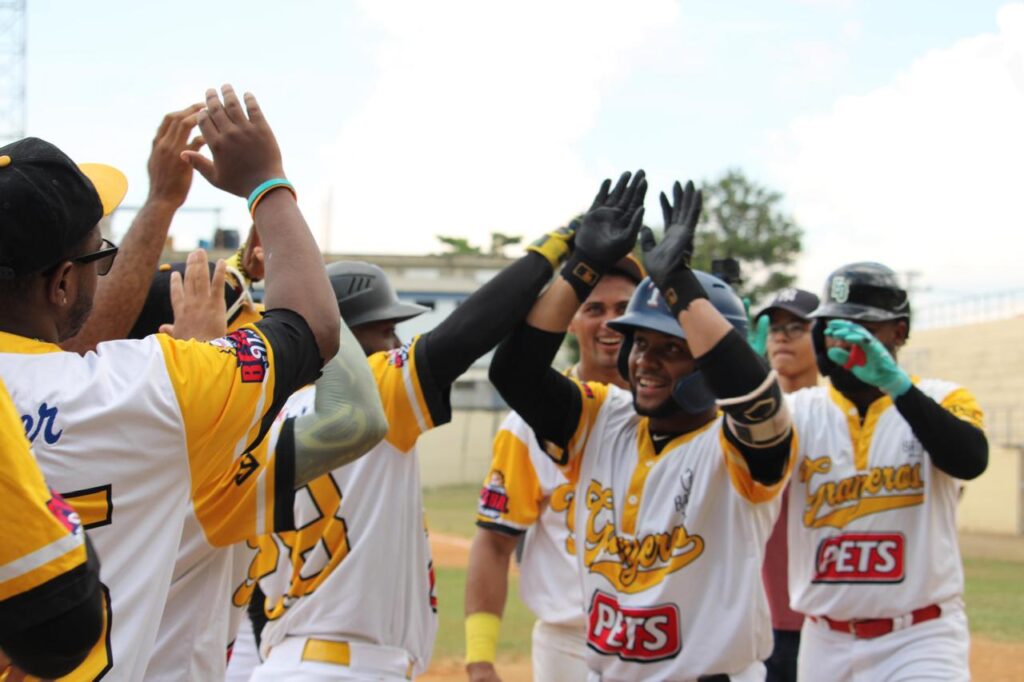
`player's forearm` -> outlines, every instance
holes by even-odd
[[[728,329],[713,346],[696,360],[707,384],[727,416],[725,426],[728,437],[735,444],[747,463],[753,479],[767,486],[782,479],[790,453],[792,438],[792,426],[789,411],[774,373],[770,373],[763,359],[754,352],[743,337],[729,325]]]
[[[322,375],[316,382],[315,411],[297,418],[295,424],[295,487],[300,487],[326,473],[351,462],[368,452],[387,434],[388,426],[378,388],[361,347],[346,325],[341,324],[340,350],[336,356],[324,366]]]
[[[527,314],[541,290],[551,277],[551,264],[538,253],[529,252],[500,272],[476,291],[422,340],[435,387],[448,387],[473,363],[500,342]]]
[[[544,331],[523,323],[500,345],[491,361],[489,379],[512,409],[518,413],[542,440],[547,440],[562,448],[566,447],[576,427],[582,407],[578,390],[572,381],[550,367],[564,337],[564,333]]]
[[[263,244],[265,257],[265,302],[268,309],[283,308],[292,310],[304,318],[315,336],[321,359],[334,357],[338,350],[340,318],[337,302],[325,271],[322,256],[294,199],[288,192],[277,190],[269,193],[258,204],[255,215],[255,224]]]
[[[509,568],[511,557],[518,542],[518,536],[506,536],[494,531],[478,528],[471,545],[467,574],[465,600],[465,612],[467,616],[480,611],[502,616],[507,597]]]
[[[957,417],[921,391],[914,385],[907,392],[896,398],[895,405],[931,458],[936,467],[948,474],[962,480],[971,480],[981,475],[988,466],[988,444],[984,431]]]
[[[125,338],[141,312],[153,275],[156,270],[176,208],[174,204],[158,199],[149,199],[142,207],[123,238],[111,271],[106,276],[99,278],[92,311],[79,333],[60,344],[65,351],[84,353],[94,349],[99,342]]]

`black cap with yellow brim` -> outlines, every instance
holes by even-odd
[[[124,175],[113,167],[100,164],[76,164],[56,146],[37,138],[25,138],[0,148],[0,279],[12,279],[42,271],[68,257],[104,215],[108,215],[120,204],[127,190],[127,181]]]

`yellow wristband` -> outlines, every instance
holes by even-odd
[[[466,663],[483,662],[493,663],[495,661],[497,644],[501,623],[500,617],[494,614],[486,612],[476,612],[466,617],[465,624],[466,654]]]

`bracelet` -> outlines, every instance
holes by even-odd
[[[501,618],[495,614],[484,612],[475,612],[466,617],[465,624],[466,648],[466,663],[483,662],[494,663],[496,655],[497,642],[500,630]]]
[[[271,191],[278,188],[284,188],[291,192],[293,196],[297,199],[297,194],[292,184],[286,178],[274,178],[266,181],[257,186],[250,194],[248,200],[248,208],[251,216],[254,217],[255,211],[262,198]]]

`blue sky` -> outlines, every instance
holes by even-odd
[[[588,203],[601,177],[644,166],[656,191],[678,178],[711,178],[732,166],[785,193],[788,208],[807,232],[806,249],[797,270],[802,285],[817,291],[827,271],[851,259],[869,258],[921,273],[921,283],[944,297],[1021,287],[1017,264],[1024,211],[1018,198],[1024,167],[1024,4],[1003,2],[810,0],[787,2],[674,2],[670,0],[489,3],[468,1],[290,2],[74,3],[30,0],[28,12],[27,133],[51,139],[78,160],[106,161],[124,169],[132,183],[127,203],[140,204],[146,193],[145,163],[153,132],[165,112],[200,100],[206,87],[228,82],[257,94],[280,140],[289,175],[321,246],[346,253],[437,252],[436,234],[465,235],[484,245],[491,230],[531,236],[557,224]],[[219,193],[198,179],[188,204],[192,207],[222,207],[224,224],[245,228],[244,202]],[[212,228],[208,216],[183,216],[171,230],[182,247]],[[660,223],[655,190],[648,199],[649,223]]]

